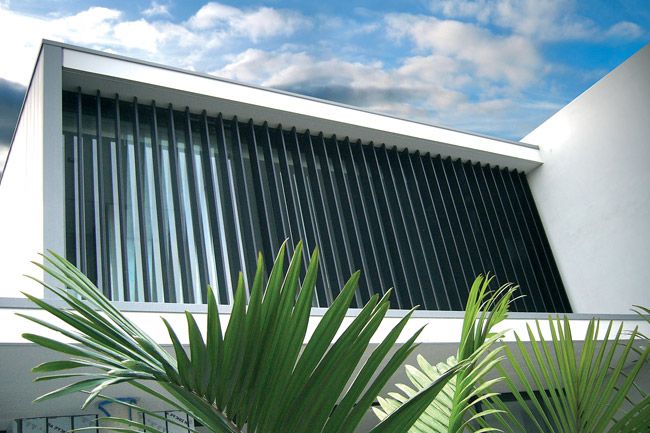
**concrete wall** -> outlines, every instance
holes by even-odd
[[[22,275],[29,274],[38,277],[43,276],[30,261],[39,259],[37,254],[51,248],[63,252],[64,229],[63,220],[63,154],[61,124],[61,49],[56,47],[44,47],[39,56],[21,113],[0,186],[0,285],[0,297],[22,297],[19,291],[27,291],[38,296],[43,296],[43,289]]]
[[[43,179],[42,169],[43,159],[42,148],[43,126],[43,109],[42,105],[43,95],[44,67],[43,54],[41,51],[26,97],[7,161],[0,188],[0,203],[4,204],[0,217],[0,237],[2,244],[0,251],[0,274],[2,281],[0,288],[0,297],[19,297],[19,290],[28,290],[34,294],[42,293],[41,289],[27,282],[21,275],[35,270],[28,264],[42,248],[42,238],[43,192],[41,187]]]
[[[571,302],[575,312],[588,313],[624,313],[634,304],[650,305],[650,291],[646,272],[650,261],[650,45],[647,46],[541,125],[521,141],[540,146],[544,164],[527,176]]]

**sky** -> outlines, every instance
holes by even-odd
[[[99,1],[76,0],[0,0],[0,168],[4,159],[42,38],[47,38],[245,82],[331,100],[395,116],[517,141],[650,41],[650,0],[496,0],[308,1],[289,0],[208,2],[192,0],[127,0]]]

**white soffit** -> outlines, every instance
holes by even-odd
[[[207,110],[209,114],[215,115],[220,112],[227,118],[235,116],[242,120],[268,121],[270,126],[296,127],[300,131],[309,130],[315,133],[322,132],[342,138],[392,146],[455,158],[526,171],[536,168],[542,161],[536,146],[473,134],[406,120],[286,92],[266,89],[209,76],[61,44],[55,44],[63,48],[63,88],[71,91],[81,86],[83,92],[93,93],[98,89],[106,96],[120,95],[121,99],[138,98],[139,102],[147,104],[154,100],[160,105],[173,104],[178,110],[188,106],[193,110]]]

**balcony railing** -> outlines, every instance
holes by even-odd
[[[181,110],[148,103],[64,91],[63,99],[66,191],[66,254],[114,300],[129,301],[185,303],[204,303],[208,284],[216,289],[221,303],[229,305],[236,276],[241,269],[246,277],[253,273],[258,250],[268,264],[285,238],[293,245],[302,238],[308,251],[319,245],[322,254],[315,306],[328,306],[353,270],[364,270],[355,302],[358,307],[373,294],[395,287],[392,308],[408,309],[417,304],[428,310],[463,310],[470,283],[478,273],[494,272],[497,283],[518,282],[525,297],[514,303],[515,311],[570,312],[570,307],[524,173],[395,148],[276,125],[269,125],[261,119],[226,119],[222,114]]]
[[[66,433],[73,429],[82,428],[90,428],[98,426],[98,416],[93,414],[83,414],[85,415],[43,417],[23,418],[14,420],[14,424],[13,433]]]
[[[67,433],[75,429],[99,427],[105,427],[98,415],[94,414],[23,418],[14,420],[14,424],[13,433]],[[193,418],[186,413],[181,411],[164,411],[155,413],[157,416],[148,415],[140,412],[129,410],[129,418],[134,421],[141,422],[153,428],[157,431],[164,433],[189,433],[195,429],[195,422]],[[102,417],[109,417],[114,415],[100,404],[100,410],[102,413]],[[86,431],[95,433],[106,430],[98,428]]]

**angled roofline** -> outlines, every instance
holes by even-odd
[[[626,64],[636,57],[642,56],[645,50],[650,50],[650,42],[648,42],[612,69],[608,71],[593,83],[564,105],[551,114],[521,138],[521,144],[526,145],[534,145],[539,149],[539,145],[533,143],[529,143],[523,140],[530,140],[530,137],[539,129],[554,118],[577,104],[586,97],[605,83],[612,79],[610,77],[617,75],[618,71],[622,70]]]
[[[0,185],[4,176],[12,150],[18,126],[23,115],[26,101],[33,84],[34,74],[41,58],[45,46],[60,48],[63,56],[66,50],[134,64],[187,75],[230,85],[239,86],[269,95],[279,95],[300,100],[313,102],[327,106],[351,110],[357,113],[370,115],[392,121],[405,122],[415,127],[431,128],[432,131],[444,134],[458,134],[462,137],[493,141],[493,142],[513,146],[513,150],[518,149],[522,152],[539,151],[538,146],[531,144],[496,137],[437,125],[421,121],[412,120],[397,116],[378,112],[354,106],[282,90],[255,85],[212,75],[130,57],[51,40],[43,39],[36,56],[29,84],[26,89],[3,166],[3,170],[0,174]],[[439,141],[443,144],[480,152],[485,152],[527,162],[529,167],[541,165],[541,158],[537,157],[529,158],[507,155],[483,149],[474,149],[458,143]],[[433,139],[419,138],[426,141],[437,142]],[[64,63],[62,73],[66,70],[75,70],[66,68]],[[377,128],[378,133],[383,131]]]
[[[157,68],[199,77],[258,90],[292,97],[325,104],[332,106],[344,108],[388,118],[440,129],[486,139],[495,140],[501,142],[523,147],[534,149],[539,149],[536,145],[521,142],[454,128],[442,126],[426,122],[413,120],[342,103],[278,89],[256,85],[201,72],[192,71],[167,65],[126,56],[55,41],[43,39],[42,44],[55,46],[61,48],[104,57]]]

